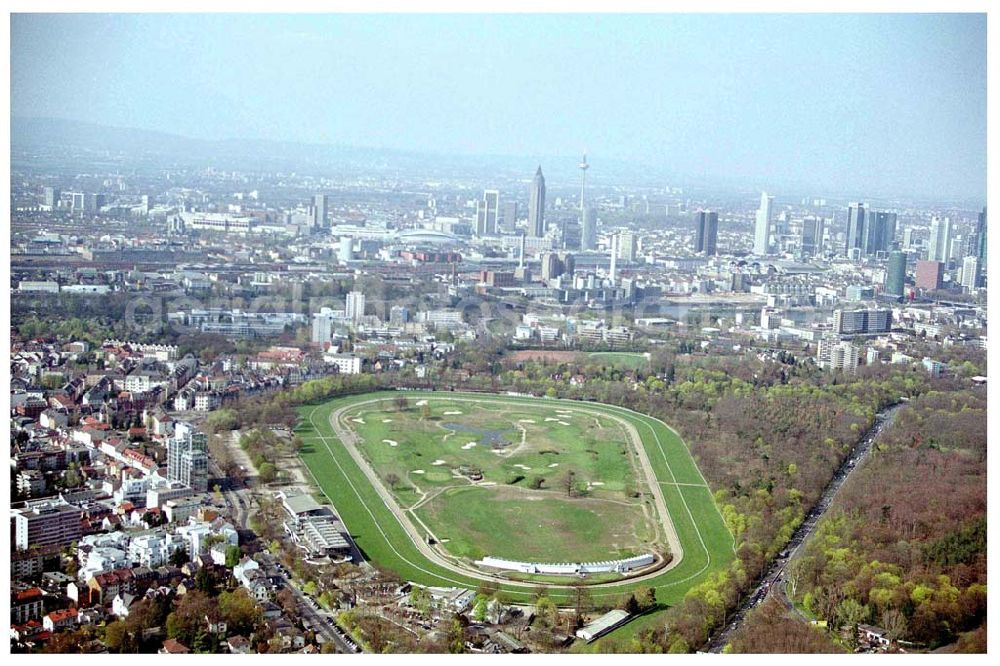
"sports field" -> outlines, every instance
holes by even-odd
[[[587,354],[586,362],[596,363],[636,370],[645,369],[649,367],[649,360],[645,354],[632,352],[592,352]]]
[[[441,394],[432,398],[386,400],[344,411],[340,422],[358,434],[360,452],[403,509],[452,555],[472,560],[489,555],[538,562],[593,561],[613,559],[665,548],[658,535],[651,502],[638,494],[650,494],[623,425],[614,418],[596,416],[569,406],[541,403],[536,406],[455,400]]]
[[[581,352],[561,350],[523,350],[510,353],[510,359],[516,362],[533,360],[554,363],[594,363],[609,366],[636,370],[649,368],[649,360],[646,354],[637,352]]]
[[[582,480],[606,479],[609,486],[616,477],[624,485],[636,476],[626,454],[619,463],[615,454],[622,441],[610,421],[618,420],[620,433],[631,428],[638,436],[648,465],[659,486],[680,547],[668,569],[657,571],[643,578],[600,582],[590,588],[591,597],[616,597],[639,586],[653,587],[661,604],[676,604],[688,589],[733,560],[732,539],[717,510],[712,495],[681,439],[662,422],[621,408],[597,404],[536,398],[436,392],[384,392],[343,398],[300,408],[302,419],[296,431],[304,442],[301,454],[323,492],[328,496],[366,557],[409,580],[426,585],[476,587],[491,577],[455,566],[452,560],[435,555],[414,533],[414,525],[403,519],[402,507],[390,506],[373,481],[383,482],[388,466],[377,475],[360,456],[359,450],[378,444],[391,450],[403,447],[402,438],[386,434],[398,415],[395,399],[404,394],[418,421],[424,413],[415,403],[427,399],[433,416],[445,417],[444,411],[470,411],[474,405],[488,409],[530,410],[574,412],[565,423],[580,423],[577,435],[586,439],[584,418],[595,418],[604,425],[607,453],[598,447],[596,460],[586,444],[571,448],[580,475],[592,475]],[[530,512],[512,522],[467,522],[470,528],[460,539],[481,549],[502,546],[505,536],[524,525],[516,520],[530,520]],[[439,523],[458,525],[464,505],[480,516],[487,489],[468,484],[452,493],[458,496],[440,505]],[[499,581],[498,586],[513,601],[528,602],[534,597],[536,582],[512,580]],[[514,437],[521,432],[508,421],[502,434],[464,431],[454,448],[467,453],[481,447],[460,448],[473,440],[473,433],[494,442],[498,436]],[[384,459],[401,470],[433,469],[438,453],[420,457],[420,467],[397,453]],[[549,594],[559,603],[571,601],[573,580],[564,586],[550,585]],[[594,529],[562,508],[553,515],[563,515],[564,529]],[[401,490],[411,475],[401,477],[398,505],[421,498],[418,492]],[[534,468],[537,461],[551,459],[540,450],[526,450],[523,465]],[[482,465],[483,477],[507,472],[502,461],[496,465]],[[592,499],[606,498],[619,491],[591,485]],[[357,432],[332,425],[331,420],[360,427],[376,426],[371,432]],[[622,526],[601,520],[598,531],[612,533]],[[448,407],[433,404],[446,398],[465,407]],[[452,448],[452,463],[462,463]],[[381,439],[396,440],[395,448]],[[362,419],[364,423],[350,422],[350,418]],[[373,416],[357,416],[360,411]]]

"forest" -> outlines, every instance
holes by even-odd
[[[984,652],[986,612],[986,388],[949,391],[930,390],[911,401],[883,437],[868,463],[848,480],[789,573],[788,593],[807,613],[826,620],[836,629],[864,623],[879,626],[894,640],[918,648],[933,649],[956,641],[955,650]]]

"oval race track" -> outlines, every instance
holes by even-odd
[[[344,411],[398,397],[396,392],[382,392],[335,399],[321,405],[300,407],[301,421],[295,432],[304,440],[301,456],[325,495],[329,498],[366,558],[406,579],[423,585],[477,588],[489,580],[516,602],[532,600],[539,582],[506,580],[446,558],[426,544],[355,449],[354,433],[340,423]],[[499,401],[536,407],[556,403],[576,411],[594,413],[612,418],[626,425],[641,444],[638,457],[647,477],[656,481],[654,495],[674,557],[667,567],[631,578],[587,585],[588,594],[594,598],[617,596],[639,587],[654,587],[659,603],[674,604],[681,600],[688,589],[733,561],[733,539],[725,525],[706,482],[679,436],[661,421],[626,409],[597,403],[500,395],[407,391],[408,398],[494,403]],[[546,584],[550,598],[567,604],[573,596],[572,580],[566,585]]]

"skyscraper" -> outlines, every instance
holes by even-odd
[[[987,210],[985,206],[980,214],[979,212],[974,239],[974,252],[977,259],[977,274],[976,287],[984,287],[984,274],[987,264],[987,231],[986,227],[987,217]]]
[[[985,206],[982,211],[978,216],[978,220],[976,229],[977,249],[977,257],[980,263],[980,268],[985,267],[987,256],[987,209]]]
[[[635,233],[628,232],[619,232],[618,237],[617,249],[618,251],[618,258],[628,262],[635,262],[638,254],[638,239]]]
[[[340,237],[339,242],[338,257],[339,263],[347,264],[353,260],[353,237],[345,235]]]
[[[617,261],[619,249],[619,238],[618,233],[614,233],[611,237],[610,257],[609,276],[612,285],[614,285],[616,281],[616,277]]]
[[[883,211],[867,211],[864,216],[863,231],[862,235],[863,239],[862,252],[867,255],[873,255],[878,252],[886,252],[890,250],[895,239],[897,217],[895,213]]]
[[[912,247],[914,230],[912,227],[909,227],[904,230],[903,235],[903,249],[908,249]]]
[[[499,209],[499,191],[495,190],[485,190],[482,198],[477,203],[477,211],[476,236],[495,236],[497,228],[497,221]]]
[[[897,250],[890,253],[888,261],[885,283],[885,294],[897,297],[902,297],[904,293],[906,270],[906,255],[902,252]]]
[[[897,214],[894,212],[880,211],[876,215],[876,224],[879,234],[879,250],[888,252],[894,249],[897,227]]]
[[[205,433],[197,432],[191,424],[184,422],[180,422],[175,425],[174,436],[168,440],[167,450],[168,464],[168,480],[178,482],[191,488],[196,492],[206,492],[208,483],[208,466],[207,437]]]
[[[581,246],[582,236],[582,231],[580,222],[571,218],[565,218],[561,221],[560,228],[560,240],[559,245],[564,249],[579,250]]]
[[[345,316],[353,322],[359,323],[364,315],[365,307],[365,296],[363,292],[357,291],[352,291],[347,294],[345,309]]]
[[[860,203],[849,205],[848,210],[847,235],[845,249],[845,256],[851,256],[851,249],[859,249],[864,255],[866,246],[866,209],[864,203]]]
[[[328,224],[328,196],[324,194],[318,194],[313,197],[313,216],[312,225],[314,229],[325,228]]]
[[[332,339],[334,315],[332,309],[324,307],[317,313],[313,313],[312,332],[311,342],[318,344],[332,343]]]
[[[769,253],[770,231],[771,217],[772,219],[773,196],[769,196],[766,192],[762,192],[760,205],[757,211],[755,227],[753,252],[755,255],[764,256]]]
[[[931,221],[930,228],[930,235],[928,243],[928,253],[927,260],[932,261],[947,262],[949,258],[951,242],[951,221],[949,217],[941,218],[934,216]]]
[[[877,219],[878,214],[874,211],[865,211],[861,235],[862,245],[861,247],[863,255],[873,255],[878,251],[881,238],[881,233]]]
[[[594,207],[589,207],[584,211],[581,238],[581,250],[595,250],[597,239],[597,211]]]
[[[60,191],[58,189],[51,187],[44,187],[44,203],[45,205],[54,209],[58,207],[61,195]]]
[[[542,280],[547,282],[562,274],[561,265],[558,256],[555,252],[546,252],[541,255],[540,260],[540,267]]]
[[[87,193],[77,192],[71,194],[71,208],[74,213],[84,212],[85,213],[97,211],[97,196],[92,193]]]
[[[952,260],[959,261],[970,253],[966,251],[968,248],[968,239],[963,239],[962,235],[951,236],[947,259]]]
[[[970,292],[974,291],[978,285],[979,270],[977,257],[973,256],[968,256],[964,258],[962,266],[961,284],[965,291]]]
[[[503,211],[501,229],[505,232],[511,232],[515,231],[518,214],[518,205],[516,200],[504,200],[502,208]]]
[[[800,255],[804,258],[814,257],[821,250],[824,226],[823,219],[814,217],[804,219],[800,236]]]
[[[533,179],[529,195],[528,229],[532,236],[539,238],[545,235],[544,209],[545,207],[545,180],[540,166],[539,166]]]
[[[709,211],[699,211],[696,215],[696,229],[695,252],[702,253],[708,256],[717,254],[718,213]]]

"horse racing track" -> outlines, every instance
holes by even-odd
[[[399,391],[352,396],[301,408],[297,434],[303,439],[302,458],[367,559],[414,582],[424,585],[478,587],[489,580],[513,601],[530,601],[541,583],[556,602],[569,603],[574,585],[587,584],[590,597],[619,596],[638,587],[654,587],[659,603],[676,604],[690,587],[731,563],[734,544],[705,481],[681,438],[661,421],[622,408],[594,403],[505,395]],[[564,576],[497,569],[480,563],[486,557],[536,564],[616,562],[650,553],[655,564],[630,570]]]

